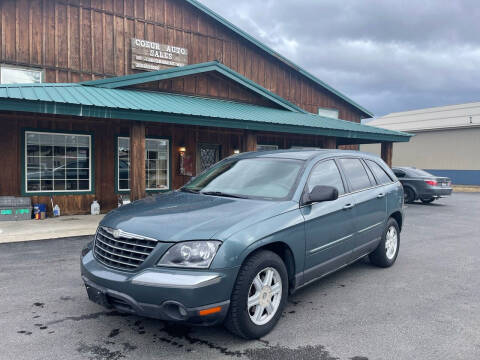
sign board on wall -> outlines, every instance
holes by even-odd
[[[141,39],[133,38],[131,39],[132,53],[132,69],[147,70],[158,70],[170,67],[183,66],[188,65],[188,49],[149,41]]]

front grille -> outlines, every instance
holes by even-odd
[[[157,244],[157,241],[143,238],[133,234],[129,234],[121,232],[119,237],[113,235],[114,230],[103,227],[99,227],[95,237],[94,250],[94,254],[97,260],[106,266],[117,269],[130,271],[134,270],[140,266],[150,254]]]

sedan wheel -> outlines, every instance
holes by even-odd
[[[415,195],[414,191],[410,188],[409,187],[405,187],[404,190],[404,202],[410,204],[408,203],[413,203],[415,200]]]
[[[257,339],[265,335],[272,330],[278,321],[285,305],[288,294],[288,277],[286,268],[284,262],[276,253],[265,250],[260,250],[246,259],[240,270],[231,296],[229,312],[225,321],[225,326],[232,332],[237,335],[246,339]]]

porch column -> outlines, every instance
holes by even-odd
[[[337,148],[336,139],[335,137],[325,137],[323,145],[323,148],[330,149],[335,149]]]
[[[385,143],[381,143],[381,157],[386,163],[390,168],[392,165],[393,145],[393,143],[389,142],[383,142]]]
[[[245,144],[245,148],[244,151],[256,151],[257,143],[257,135],[254,133],[250,131],[247,131],[246,134]]]
[[[134,201],[146,197],[146,185],[145,162],[146,157],[145,140],[145,124],[141,122],[133,122],[130,129],[130,201]]]

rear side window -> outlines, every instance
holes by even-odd
[[[365,160],[368,166],[371,170],[378,184],[386,184],[391,182],[392,181],[390,177],[388,175],[378,164],[373,161],[369,160]]]
[[[339,195],[345,193],[345,191],[341,176],[336,164],[333,160],[328,160],[320,163],[315,166],[311,172],[310,177],[307,183],[308,191],[311,191],[314,187],[318,185],[331,186],[337,188]]]
[[[398,178],[405,177],[406,174],[404,174],[406,173],[400,170],[394,169],[393,171],[394,173]]]
[[[351,191],[356,191],[367,188],[372,186],[371,182],[365,169],[360,160],[351,158],[346,158],[339,160],[344,171],[346,177],[349,181],[352,187]]]

